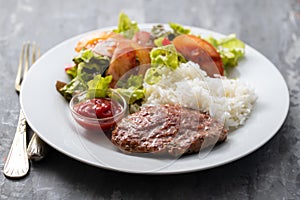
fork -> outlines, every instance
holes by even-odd
[[[26,120],[22,108],[20,111],[19,118],[17,128],[10,150],[4,166],[3,172],[5,176],[13,178],[19,178],[24,176],[28,173],[29,169],[29,162],[27,153],[26,134]],[[20,90],[22,81],[25,77],[28,71],[30,63],[30,53],[31,53],[30,49],[32,49],[32,53],[31,64],[35,62],[36,58],[40,55],[40,51],[36,44],[31,44],[28,42],[23,44],[19,62],[17,74],[15,82],[15,89],[19,94]],[[23,75],[21,74],[23,70]]]

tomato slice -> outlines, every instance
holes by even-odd
[[[214,77],[215,74],[224,75],[224,70],[222,60],[219,53],[217,51],[210,43],[196,36],[183,34],[178,36],[172,41],[174,45],[178,52],[180,52],[186,59],[194,62],[199,64],[200,68],[205,71],[210,77]]]

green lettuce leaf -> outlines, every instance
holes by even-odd
[[[159,47],[153,48],[150,53],[151,63],[154,66],[166,66],[172,69],[176,69],[180,64],[181,63],[186,62],[185,58],[179,53],[177,51],[174,45],[172,44],[168,45]]]
[[[73,61],[76,65],[77,69],[77,76],[79,76],[82,80],[87,82],[88,81],[94,78],[95,75],[99,74],[104,75],[105,72],[109,66],[110,60],[108,57],[96,54],[91,50],[82,50],[79,55],[74,58]]]
[[[226,37],[220,39],[216,39],[212,37],[205,38],[205,40],[212,44],[218,51],[220,54],[224,66],[225,72],[225,74],[233,67],[237,66],[238,62],[245,54],[245,45],[242,41],[237,38],[235,34],[231,34]]]
[[[152,49],[150,53],[151,61],[151,68],[147,70],[146,75],[145,73],[144,81],[148,84],[152,85],[155,84],[161,80],[161,74],[160,70],[162,67],[166,67],[170,68],[174,70],[182,63],[183,63],[187,62],[183,56],[178,52],[173,44],[157,47]]]
[[[121,12],[119,16],[118,28],[114,30],[114,32],[119,33],[125,36],[125,37],[130,39],[133,38],[134,34],[139,31],[139,29],[138,25],[135,21],[131,21],[131,20],[127,15],[122,12]]]
[[[87,84],[83,81],[81,80],[77,77],[76,77],[73,79],[63,87],[59,89],[59,93],[68,101],[70,101],[73,95],[81,92],[86,90],[87,88]]]
[[[118,85],[116,85],[120,88],[114,89],[125,98],[127,103],[130,105],[131,105],[137,101],[143,99],[145,96],[145,91],[143,88],[143,76],[141,75],[132,75],[127,79],[129,80],[118,82]]]
[[[160,67],[153,67],[149,68],[146,72],[144,80],[147,84],[152,85],[153,85],[159,82],[160,81],[162,76],[160,72]]]
[[[76,64],[80,64],[78,63],[84,62],[88,63],[94,56],[94,54],[92,50],[82,50],[77,56],[73,58],[73,62]]]
[[[77,67],[75,64],[73,67],[69,67],[65,70],[66,72],[72,79],[76,77],[77,75]]]
[[[179,35],[184,34],[188,34],[190,33],[190,29],[187,29],[182,26],[182,25],[175,23],[169,22],[169,25],[172,30],[173,28],[174,33],[176,36]]]
[[[91,51],[93,50],[82,50],[78,55],[73,58],[73,61],[75,65],[72,67],[67,69],[66,72],[71,78],[75,78],[77,75],[78,65],[81,63],[89,63],[91,59],[95,56],[93,52]]]
[[[117,84],[117,87],[122,88],[128,88],[134,86],[132,87],[138,88],[142,88],[143,86],[143,76],[141,75],[132,75],[126,80],[127,79],[121,80],[119,80]]]
[[[115,89],[117,92],[125,98],[126,102],[130,105],[134,104],[135,102],[144,98],[145,96],[145,89],[139,89],[133,86],[132,86],[128,88],[119,88]]]
[[[72,79],[72,80],[63,87],[59,89],[60,94],[65,97],[65,98],[68,102],[72,97],[74,94],[87,90],[88,87],[87,82],[93,79],[96,75],[100,74],[100,75],[104,76],[105,72],[109,66],[110,60],[108,57],[99,55],[93,53],[92,50],[82,50],[77,56],[73,58],[73,61],[75,65],[67,70],[66,71],[67,75],[68,73]]]
[[[160,37],[154,40],[154,45],[155,43],[156,47],[160,47],[163,46],[162,41],[163,41],[165,37]]]
[[[87,93],[86,96],[88,98],[103,98],[107,96],[107,92],[109,88],[109,84],[110,84],[112,80],[112,76],[111,75],[104,77],[103,77],[100,75],[96,75],[93,80],[91,80],[87,83],[88,87]]]

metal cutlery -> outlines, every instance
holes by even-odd
[[[45,154],[47,148],[45,143],[34,133],[30,142],[27,150],[26,133],[26,120],[24,114],[22,110],[20,110],[19,118],[17,128],[10,150],[4,166],[3,172],[5,176],[12,178],[19,178],[24,176],[28,173],[29,169],[29,158],[33,160],[39,160],[43,158]],[[34,63],[36,59],[40,56],[40,51],[35,43],[32,44],[27,42],[23,44],[19,62],[17,74],[15,82],[15,90],[19,93],[21,88],[21,84],[28,71],[30,65]],[[31,64],[30,61],[30,53],[31,55]]]

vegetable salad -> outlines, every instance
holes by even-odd
[[[153,26],[150,32],[140,30],[138,23],[133,21],[125,13],[120,13],[118,27],[113,30],[93,33],[82,39],[76,45],[75,50],[78,54],[72,59],[73,63],[65,68],[65,72],[69,75],[70,81],[66,83],[58,81],[57,85],[57,90],[68,102],[73,95],[83,91],[87,91],[87,96],[91,98],[109,96],[110,91],[115,90],[125,97],[133,111],[141,105],[146,92],[143,86],[144,82],[150,85],[155,84],[160,81],[163,72],[160,68],[167,67],[174,71],[181,64],[190,61],[195,63],[211,77],[226,76],[232,68],[238,65],[238,61],[245,55],[245,44],[233,34],[223,38],[217,39],[211,36],[206,38],[191,33],[190,29],[176,23],[170,22],[167,28],[160,24]]]

